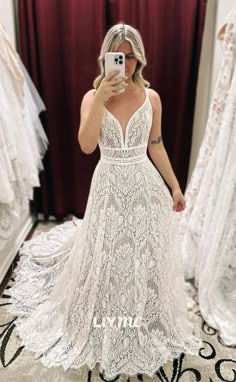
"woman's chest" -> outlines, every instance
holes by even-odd
[[[127,98],[122,100],[116,101],[107,105],[106,108],[119,122],[124,131],[126,127],[133,114],[142,106],[145,100],[145,97],[137,97],[133,99]],[[117,98],[119,97],[118,95]]]

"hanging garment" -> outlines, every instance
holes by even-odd
[[[43,168],[42,160],[48,146],[48,140],[38,116],[45,107],[34,86],[20,58],[10,43],[8,36],[0,23],[0,165],[0,249],[4,247],[14,233],[16,228],[19,223],[22,213],[28,209],[29,201],[33,199],[33,189],[40,186],[39,173]]]
[[[181,214],[180,223],[184,264],[186,278],[194,278],[196,286],[198,286],[199,306],[203,317],[210,326],[218,329],[223,340],[228,345],[236,344],[236,213],[236,153],[235,149],[236,139],[236,72],[235,68],[236,58],[236,4],[226,19],[226,25],[223,43],[223,59],[210,108],[205,134],[200,149],[198,158],[188,187],[186,191],[186,199],[187,209]]]
[[[172,209],[172,198],[161,176],[147,156],[147,144],[152,122],[152,108],[147,89],[145,100],[129,120],[124,135],[120,122],[105,108],[98,142],[101,156],[93,175],[84,218],[66,222],[24,243],[20,253],[21,257],[16,272],[16,284],[10,289],[12,305],[9,306],[10,312],[17,316],[17,332],[28,350],[35,352],[46,367],[61,366],[65,369],[81,367],[86,364],[92,369],[97,362],[101,371],[105,369],[105,376],[109,378],[121,373],[131,374],[144,373],[153,376],[154,372],[168,360],[179,356],[182,351],[197,355],[202,341],[193,336],[190,322],[188,321],[182,259],[178,235],[178,226],[176,214]],[[129,320],[133,326],[118,324],[118,317]]]

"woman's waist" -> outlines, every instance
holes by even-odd
[[[100,160],[103,161],[116,164],[131,164],[141,162],[147,159],[147,145],[145,144],[143,145],[135,146],[135,147],[113,148],[103,146],[99,145],[101,154]]]

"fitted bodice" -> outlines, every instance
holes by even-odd
[[[133,113],[128,122],[124,132],[120,123],[116,117],[109,111],[105,107],[104,109],[101,128],[98,142],[101,153],[101,159],[111,162],[118,163],[129,163],[142,160],[146,157],[147,144],[152,123],[152,107],[148,95],[148,90],[145,88],[146,97],[141,106]]]

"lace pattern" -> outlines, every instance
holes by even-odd
[[[191,324],[188,320],[182,258],[179,243],[177,219],[172,209],[172,198],[159,173],[146,155],[147,141],[151,127],[152,109],[147,96],[144,105],[131,117],[124,141],[120,125],[105,111],[103,123],[98,140],[102,156],[95,169],[92,180],[85,214],[83,220],[76,219],[60,225],[24,244],[19,265],[17,271],[16,283],[10,290],[12,304],[9,308],[13,314],[17,314],[17,329],[27,349],[35,352],[46,367],[61,366],[66,370],[71,367],[78,368],[86,364],[92,369],[98,362],[101,371],[105,369],[105,377],[111,378],[120,373],[132,374],[145,373],[151,376],[169,359],[177,358],[183,352],[197,354],[202,341],[193,336]],[[101,327],[94,326],[94,317],[100,324],[104,317],[129,317],[133,319],[142,316],[142,325],[138,327],[112,327],[108,325]],[[142,162],[132,162],[143,155]]]
[[[8,36],[0,23],[0,136],[0,177],[1,181],[0,194],[0,249],[6,247],[15,234],[21,220],[21,216],[29,209],[29,199],[33,199],[33,188],[40,186],[39,175],[39,171],[43,169],[42,159],[48,147],[48,141],[38,116],[45,107],[18,55],[11,45]]]
[[[235,192],[236,188],[235,146],[236,142],[236,72],[235,68],[236,56],[236,6],[234,6],[231,13],[228,17],[223,45],[224,51],[222,62],[211,104],[204,138],[199,153],[196,165],[189,185],[186,191],[186,199],[188,208],[183,212],[180,222],[185,273],[188,278],[194,277],[199,289],[199,302],[202,315],[208,324],[219,330],[224,342],[229,345],[236,344],[236,316],[235,305],[236,289],[236,274],[235,247],[236,228],[234,216],[236,208]]]
[[[139,163],[147,159],[147,146],[146,144],[135,147],[131,147],[122,149],[107,148],[100,145],[101,156],[101,160],[106,162],[111,163],[122,165],[132,164],[135,163]]]

